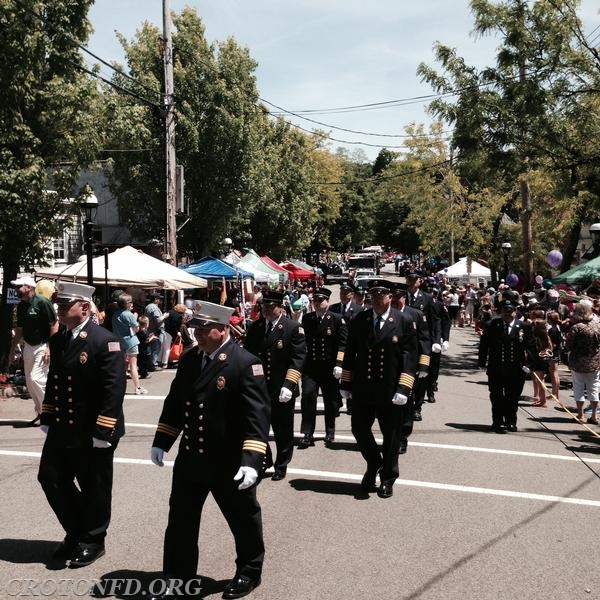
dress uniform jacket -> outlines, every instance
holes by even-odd
[[[302,324],[306,338],[307,354],[304,373],[313,376],[317,376],[323,373],[331,374],[334,367],[342,365],[347,336],[346,320],[328,309],[320,319],[315,312],[309,313],[303,317]]]
[[[434,300],[432,295],[424,292],[419,288],[414,294],[408,293],[407,298],[407,305],[417,309],[424,313],[428,324],[431,343],[440,343],[441,335],[441,320],[434,306]]]
[[[478,356],[479,367],[484,369],[487,365],[488,384],[492,406],[492,417],[494,425],[509,425],[516,424],[518,404],[525,380],[525,375],[522,369],[526,361],[526,349],[530,342],[530,325],[517,319],[510,333],[506,333],[506,322],[500,317],[496,317],[485,323],[480,341]]]
[[[370,309],[362,312],[350,323],[343,363],[343,368],[340,389],[352,391],[353,405],[359,402],[372,403],[390,403],[396,391],[408,396],[414,384],[418,355],[418,349],[416,331],[413,322],[397,310],[391,308],[387,320],[383,323],[379,332],[374,332],[374,312]]]
[[[174,463],[169,515],[164,544],[163,569],[166,574],[186,579],[195,578],[198,561],[198,540],[203,506],[208,494],[212,493],[234,536],[236,552],[236,574],[255,580],[260,578],[264,556],[261,509],[256,496],[256,486],[240,491],[234,478],[240,466],[250,466],[260,473],[266,466],[271,405],[260,360],[229,339],[219,350],[211,362],[205,364],[203,352],[191,350],[183,355],[165,401],[152,445],[168,451],[181,433],[178,455]]]
[[[240,466],[251,466],[260,473],[267,458],[267,447],[270,419],[270,405],[261,363],[257,358],[230,340],[210,363],[202,368],[204,354],[193,349],[183,355],[162,410],[153,445],[168,452],[183,431],[178,453],[188,454],[205,460],[206,464],[215,465],[230,472],[232,477]]]
[[[281,387],[286,387],[294,393],[301,378],[301,373],[306,357],[306,345],[304,331],[299,323],[282,315],[277,324],[270,333],[266,335],[266,321],[263,316],[249,326],[244,344],[245,349],[261,359],[263,363],[268,389],[272,399],[277,401]]]
[[[124,420],[122,408],[126,387],[126,373],[124,356],[117,338],[110,332],[89,320],[75,339],[69,339],[72,333],[61,331],[50,338],[50,351],[51,357],[48,380],[42,409],[41,424],[49,426],[47,440],[49,444],[65,447],[91,446],[93,437],[113,443],[124,435]]]
[[[341,302],[335,303],[329,306],[329,311],[339,314],[345,319],[346,323],[350,321],[358,314],[364,310],[364,307],[360,305],[353,301],[352,300],[347,308]]]

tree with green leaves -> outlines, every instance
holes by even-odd
[[[84,65],[78,46],[87,40],[90,30],[87,14],[91,1],[69,2],[58,0],[0,0],[0,153],[0,261],[3,271],[2,306],[0,314],[0,366],[5,368],[10,340],[12,306],[6,305],[7,287],[21,267],[29,270],[35,262],[48,258],[48,241],[61,234],[71,217],[66,200],[80,192],[73,188],[81,167],[94,159],[100,142],[93,116],[97,96],[95,85],[83,71]]]

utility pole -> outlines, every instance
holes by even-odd
[[[163,0],[163,35],[164,39],[163,54],[165,89],[163,98],[165,115],[166,195],[166,233],[164,259],[172,265],[177,265],[176,210],[176,170],[175,137],[174,91],[173,58],[171,8],[171,0]]]

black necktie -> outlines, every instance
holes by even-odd
[[[381,327],[382,320],[382,316],[381,315],[377,315],[377,317],[375,321],[375,331],[378,332],[380,331]]]
[[[67,350],[69,346],[73,339],[72,331],[67,329],[65,337],[65,342],[64,347],[65,351]]]
[[[505,322],[505,333],[508,335],[510,332],[509,328],[509,326],[510,328],[509,323]]]
[[[341,314],[343,318],[344,314],[345,316],[346,310],[346,305],[344,304],[342,304]]]
[[[273,324],[270,320],[267,324],[265,335],[265,337],[268,337],[271,332],[273,328]]]
[[[210,365],[211,360],[210,356],[205,354],[204,356],[202,372],[203,371]]]

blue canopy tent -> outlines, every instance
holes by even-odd
[[[238,277],[247,278],[252,278],[253,274],[235,266],[228,264],[217,258],[207,256],[193,263],[179,266],[179,268],[191,274],[208,279],[237,279]]]

